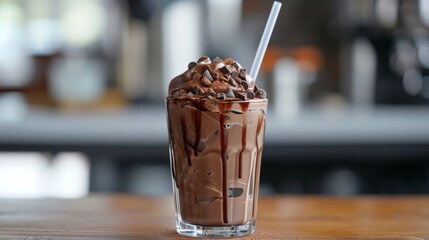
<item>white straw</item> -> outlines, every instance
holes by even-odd
[[[267,22],[260,42],[252,65],[250,73],[250,76],[255,82],[262,63],[263,58],[265,54],[274,27],[282,4],[278,1],[274,1],[269,17]]]

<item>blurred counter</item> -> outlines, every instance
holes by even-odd
[[[388,239],[397,240],[401,239],[416,240],[429,238],[429,222],[427,215],[429,208],[429,196],[379,197],[356,197],[340,198],[330,197],[277,195],[279,196],[260,197],[259,204],[256,233],[248,237],[233,239],[314,239],[318,240],[337,239],[349,240],[364,239]],[[0,237],[4,239],[20,239],[24,238],[37,239],[153,239],[167,240],[176,239],[183,240],[191,238],[181,237],[175,232],[173,200],[171,197],[157,198],[132,195],[104,195],[91,195],[86,198],[69,200],[53,199],[29,200],[0,200],[1,208],[4,212],[0,217]]]

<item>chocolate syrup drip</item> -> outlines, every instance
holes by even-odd
[[[246,114],[245,114],[249,106],[249,103],[247,102],[243,103],[240,103],[240,106],[242,110],[243,114],[243,118],[242,135],[242,146],[241,150],[239,154],[239,162],[238,173],[239,171],[238,178],[241,179],[242,177],[242,155],[246,148],[247,130],[247,119]]]
[[[243,102],[239,104],[242,110],[242,112],[243,114],[247,112],[248,108],[250,103],[248,102]]]
[[[221,149],[222,167],[222,171],[223,179],[222,183],[223,187],[223,219],[224,223],[228,223],[227,206],[227,168],[226,157],[225,157],[228,141],[227,131],[228,130],[224,129],[225,115],[222,113],[220,113],[220,141]]]
[[[260,115],[258,119],[258,121],[256,133],[256,146],[257,150],[256,165],[254,172],[256,173],[253,193],[254,193],[254,199],[253,204],[252,217],[255,217],[255,211],[257,203],[257,195],[258,191],[257,187],[258,185],[261,161],[261,154],[258,137],[259,137],[262,126],[264,124],[263,115]]]
[[[230,109],[232,107],[232,103],[229,103],[224,105],[222,104],[219,105],[219,115],[220,137],[221,154],[222,164],[222,174],[223,198],[222,197],[223,203],[223,219],[224,223],[228,223],[228,219],[227,198],[228,194],[227,193],[227,162],[226,153],[228,145],[228,132],[226,128],[224,128],[225,120],[225,111]]]
[[[242,148],[239,155],[239,167],[238,169],[239,173],[238,178],[241,179],[242,177],[242,158],[243,152],[244,152],[246,147],[247,129],[247,119],[244,115],[243,117],[243,121],[242,134]]]
[[[188,165],[191,166],[192,164],[191,165],[191,160],[187,146],[187,136],[186,123],[183,115],[181,115],[181,126],[182,130],[183,142],[186,152]]]
[[[194,156],[197,157],[198,155],[198,150],[200,141],[201,129],[201,113],[199,110],[195,110],[194,112],[195,128],[195,134],[194,151]]]

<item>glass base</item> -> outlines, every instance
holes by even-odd
[[[225,226],[202,226],[185,223],[181,219],[177,218],[176,221],[176,231],[181,235],[191,237],[216,238],[222,238],[241,237],[249,235],[255,232],[256,228],[255,220],[251,220],[243,225]]]

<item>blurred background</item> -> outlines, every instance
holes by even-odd
[[[81,197],[93,192],[112,192],[133,193],[157,196],[171,194],[168,147],[164,105],[168,81],[185,70],[188,63],[204,55],[234,58],[249,69],[271,7],[272,1],[243,0],[0,0],[0,198]],[[340,195],[371,194],[429,194],[429,0],[325,0],[317,1],[289,0],[284,3],[258,79],[258,84],[267,90],[270,102],[261,176],[261,193],[325,194]]]

